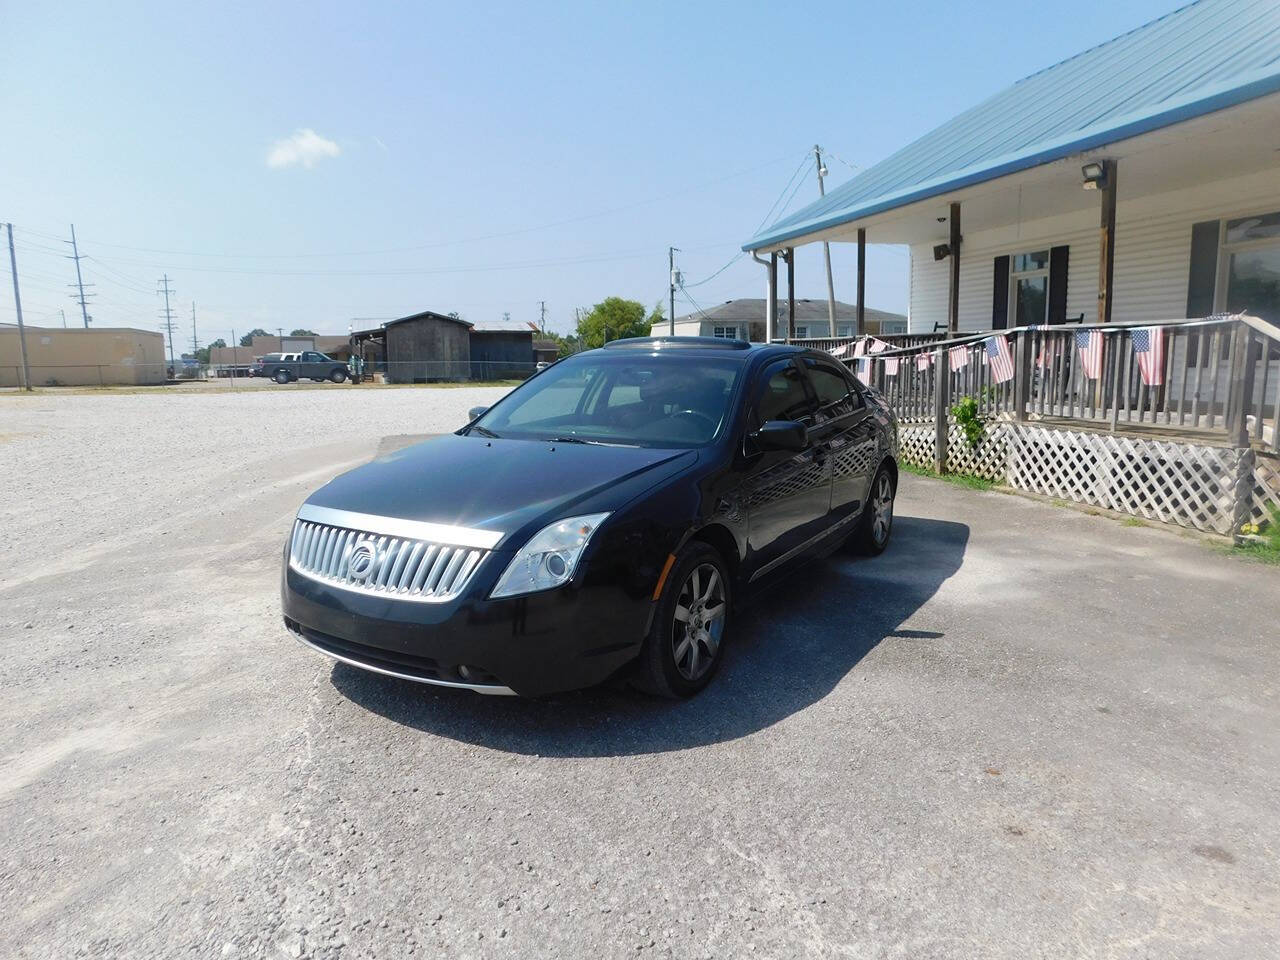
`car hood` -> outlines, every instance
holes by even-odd
[[[546,524],[571,514],[612,511],[697,460],[696,451],[605,446],[445,435],[399,450],[338,476],[308,498],[309,505],[402,519],[455,525],[504,533],[499,549],[526,538]]]

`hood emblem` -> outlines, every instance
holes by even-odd
[[[354,546],[349,556],[348,565],[348,573],[351,579],[359,582],[367,579],[373,572],[377,564],[377,547],[373,541],[361,540]]]

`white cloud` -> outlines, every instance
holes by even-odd
[[[337,143],[321,136],[309,128],[300,128],[292,136],[278,140],[271,146],[266,159],[268,167],[275,169],[298,166],[310,169],[322,158],[339,156],[341,149]]]

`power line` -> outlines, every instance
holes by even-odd
[[[809,162],[810,154],[806,152],[799,164],[753,232],[757,234],[768,222],[784,196],[795,185],[791,195],[793,197],[803,180],[800,174],[805,171]],[[696,287],[709,282],[723,273],[731,266],[746,256],[746,252],[739,250],[730,260],[708,277],[684,286],[689,287]],[[788,198],[787,205],[791,202]]]
[[[773,158],[750,168],[664,194],[627,204],[577,216],[512,230],[390,249],[339,252],[280,254],[256,254],[210,253],[195,251],[178,251],[98,242],[98,246],[170,256],[184,256],[226,259],[282,259],[337,258],[357,256],[379,256],[398,253],[408,253],[497,239],[503,239],[572,224],[629,210],[677,197],[751,174],[786,159],[786,155]],[[27,228],[29,233],[54,239],[60,238]]]

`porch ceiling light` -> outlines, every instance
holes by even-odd
[[[1100,162],[1090,162],[1082,165],[1082,174],[1084,178],[1083,188],[1087,190],[1096,190],[1105,185],[1106,173],[1105,165]]]

